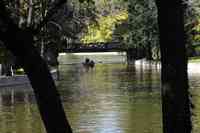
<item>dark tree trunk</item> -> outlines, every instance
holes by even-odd
[[[48,65],[53,66],[58,66],[59,65],[58,58],[59,54],[57,48],[55,47],[47,47],[49,48],[44,48],[46,49],[44,53],[44,58],[48,64]]]
[[[136,61],[136,55],[137,57],[136,53],[136,49],[134,48],[129,48],[126,52],[127,56],[127,60],[128,64],[134,63],[135,59]]]
[[[158,11],[158,20],[160,36],[161,59],[162,65],[162,71],[161,69],[162,77],[161,75],[162,81],[162,100],[163,122],[163,129],[164,133],[191,133],[191,119],[190,104],[188,88],[189,88],[188,82],[187,67],[187,60],[185,44],[186,43],[185,38],[184,28],[183,7],[182,1],[180,0],[169,1],[165,0],[156,0]]]
[[[146,59],[149,60],[153,60],[152,55],[152,48],[150,42],[146,47]]]
[[[12,73],[11,68],[11,64],[7,63],[2,63],[2,68],[1,75],[9,76],[13,76]]]
[[[2,68],[1,75],[9,76],[13,76],[14,72],[13,74],[12,68],[14,64],[14,58],[11,54],[10,52],[6,51],[5,53],[4,51],[4,56],[2,60]]]
[[[36,49],[33,45],[33,35],[30,31],[20,30],[12,21],[12,20],[7,17],[8,13],[5,11],[5,7],[3,5],[1,1],[0,4],[0,9],[1,7],[0,18],[1,22],[0,29],[0,39],[5,45],[13,54],[21,64],[29,78],[35,94],[41,116],[45,126],[47,133],[72,133],[71,127],[70,126],[66,118],[64,110],[62,106],[61,101],[54,82],[48,69],[47,65],[44,60],[40,57],[40,55]]]
[[[14,27],[11,28],[13,29],[8,30],[4,35],[0,34],[2,39],[6,46],[17,58],[20,62],[29,78],[35,94],[41,116],[46,128],[47,132],[50,133],[70,133],[72,132],[70,127],[69,124],[66,119],[64,110],[62,106],[61,101],[59,97],[59,93],[57,92],[56,87],[49,71],[47,65],[44,61],[40,56],[35,47],[32,45],[33,43],[32,35],[28,32],[19,30]]]

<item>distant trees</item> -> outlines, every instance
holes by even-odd
[[[157,16],[157,11],[154,0],[142,1],[134,0],[130,0],[129,3],[129,24],[128,22],[129,28],[129,33],[128,33],[126,41],[127,47],[136,49],[135,50],[134,54],[140,53],[139,56],[145,57],[148,59],[160,59],[160,55],[158,41],[158,37]],[[200,51],[199,48],[199,41],[200,35],[199,37],[200,29],[199,23],[200,15],[199,17],[200,11],[199,13],[200,2],[197,0],[189,0],[191,1],[184,0],[185,8],[184,12],[185,18],[185,25],[184,23],[186,33],[187,35],[187,44],[186,42],[187,54],[189,56],[194,56],[199,55]],[[142,55],[140,54],[143,53]],[[137,56],[139,55],[134,55]]]
[[[133,52],[135,59],[139,58],[143,58],[145,57],[150,60],[154,58],[155,59],[160,59],[159,54],[158,35],[157,16],[157,12],[155,2],[152,0],[147,0],[149,1],[143,0],[129,0],[129,4],[128,9],[129,13],[128,28],[129,30],[127,38],[125,42],[125,43],[129,49],[130,48],[134,50]]]
[[[92,0],[93,2],[93,8],[95,8],[95,14],[96,16],[95,21],[90,21],[86,26],[84,29],[85,32],[83,33],[81,38],[81,42],[86,43],[105,42],[117,41],[121,41],[121,43],[124,39],[123,32],[119,32],[119,26],[124,32],[127,28],[128,27],[120,27],[121,23],[122,24],[126,23],[128,18],[127,5],[128,2],[124,0],[113,0],[109,1],[105,0]]]
[[[112,13],[113,14],[108,14],[108,16],[102,16],[99,18],[98,18],[96,23],[93,23],[87,26],[87,31],[85,35],[81,38],[81,41],[84,43],[90,43],[107,42],[112,42],[123,41],[123,39],[120,40],[120,35],[121,37],[124,35],[120,34],[118,30],[118,37],[116,33],[116,31],[122,23],[126,23],[126,22],[128,18],[128,12],[125,10],[121,10],[120,12]],[[122,30],[126,30],[127,27],[122,27],[126,29],[122,29]]]

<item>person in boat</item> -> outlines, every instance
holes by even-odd
[[[95,65],[95,63],[92,59],[89,63],[89,66],[93,68]]]
[[[92,69],[95,65],[95,62],[94,61],[89,59],[90,58],[86,58],[84,63],[82,64],[86,67],[92,67]]]
[[[87,58],[86,57],[85,62],[81,63],[85,66],[87,66],[89,64],[90,60],[91,59]]]

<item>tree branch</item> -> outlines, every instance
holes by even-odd
[[[45,24],[47,24],[48,20],[49,22],[50,20],[55,13],[57,12],[60,7],[62,7],[63,4],[67,2],[67,0],[58,0],[54,2],[53,7],[49,9],[49,12],[48,10],[46,17],[45,15],[45,19],[44,17],[43,20],[37,25],[36,29],[33,30],[33,33],[36,34],[38,33]]]

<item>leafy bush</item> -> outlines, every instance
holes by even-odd
[[[26,73],[24,72],[23,68],[20,68],[15,70],[15,74],[21,75]]]

